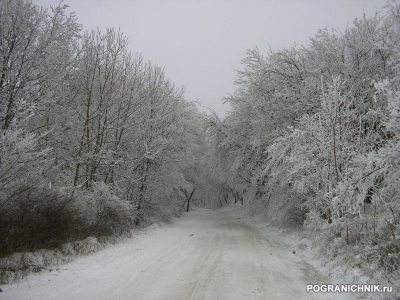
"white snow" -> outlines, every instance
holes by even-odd
[[[265,228],[265,224],[259,219],[244,218],[234,209],[216,210],[198,209],[183,216],[172,224],[163,226],[154,225],[144,230],[136,232],[132,238],[106,248],[88,256],[82,256],[71,262],[61,266],[57,271],[45,271],[39,274],[32,274],[16,283],[1,286],[4,292],[0,294],[0,299],[60,300],[145,299],[313,299],[355,299],[355,294],[338,294],[306,293],[306,284],[326,284],[331,283],[330,279],[319,271],[300,254],[308,245],[300,243],[292,243],[281,236],[279,229]]]

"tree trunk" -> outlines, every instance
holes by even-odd
[[[189,212],[189,209],[190,201],[194,193],[195,189],[196,188],[194,188],[191,193],[188,199],[187,200],[187,212]]]
[[[189,212],[190,205],[190,201],[194,193],[195,189],[195,187],[190,194],[189,197],[186,189],[181,189],[181,191],[183,191],[185,195],[186,199],[183,203],[181,209],[180,208],[180,212],[179,216],[180,216],[185,205],[187,202],[187,206],[186,211]]]

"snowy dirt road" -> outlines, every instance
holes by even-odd
[[[247,224],[231,210],[198,210],[185,215],[170,225],[160,227],[156,225],[147,230],[140,232],[131,239],[109,247],[92,255],[79,258],[70,263],[60,266],[60,270],[31,275],[17,283],[2,286],[4,292],[0,294],[0,299],[61,300],[98,300],[169,299],[173,300],[184,299],[334,299],[348,299],[346,294],[314,294],[306,292],[306,284],[329,283],[328,279],[319,273],[299,256],[292,253],[292,249],[277,237],[270,238],[258,229]]]

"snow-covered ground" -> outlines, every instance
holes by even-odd
[[[331,283],[330,279],[319,269],[315,262],[309,262],[298,243],[291,243],[287,238],[282,238],[281,233],[275,229],[266,230],[265,225],[259,218],[245,218],[236,209],[214,210],[197,209],[176,220],[170,225],[154,225],[142,231],[137,232],[132,238],[102,250],[89,256],[82,256],[55,271],[32,274],[16,283],[1,286],[4,292],[0,294],[0,299],[60,300],[143,299],[276,299],[356,299],[356,294],[340,294],[306,293],[306,284],[326,284]]]

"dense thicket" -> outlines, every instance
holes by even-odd
[[[205,144],[199,125],[201,119],[194,104],[185,99],[183,91],[175,87],[167,78],[162,68],[129,51],[126,37],[113,29],[82,33],[74,15],[66,14],[66,6],[61,5],[48,12],[26,0],[5,0],[0,3],[0,254],[56,246],[64,242],[92,235],[107,235],[123,232],[134,226],[156,219],[167,219],[174,215],[180,215],[187,194],[192,191],[196,180],[195,163]]]
[[[250,50],[243,62],[244,70],[238,73],[236,92],[225,100],[232,105],[232,111],[224,121],[210,117],[208,131],[213,138],[212,142],[220,179],[228,196],[248,203],[253,211],[263,211],[272,219],[280,223],[305,226],[325,241],[333,255],[339,250],[341,245],[365,245],[373,255],[380,251],[382,265],[389,256],[397,269],[400,246],[398,242],[400,201],[400,136],[399,125],[400,99],[399,94],[400,72],[400,7],[394,3],[381,13],[369,18],[356,19],[353,25],[341,33],[333,30],[321,29],[307,46],[272,51],[262,56],[258,49]]]

